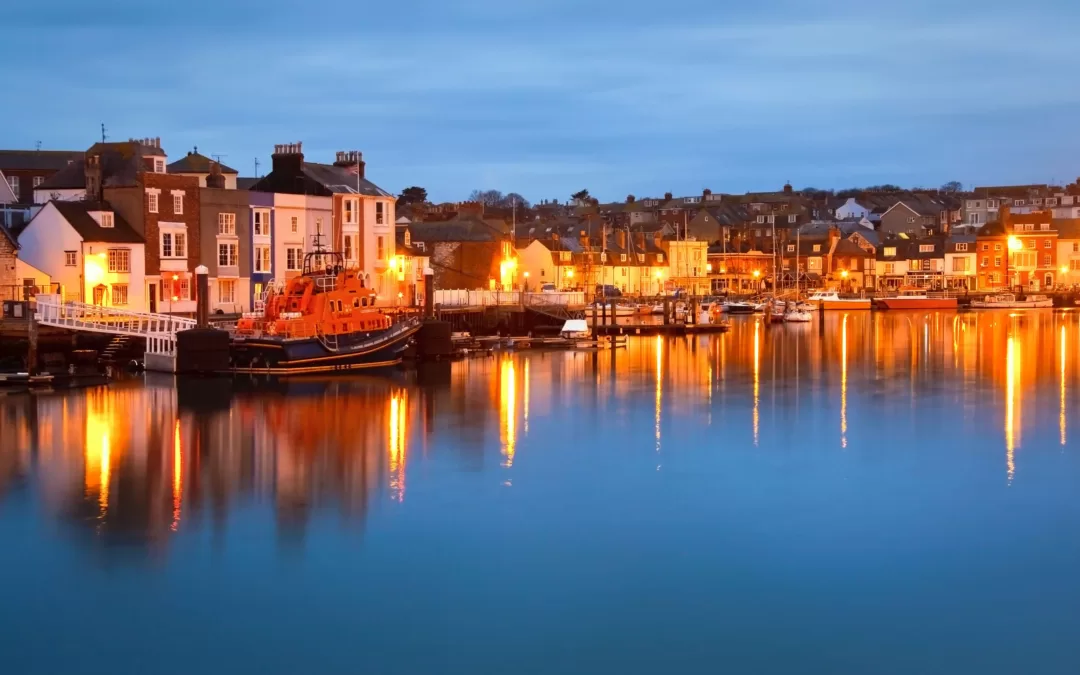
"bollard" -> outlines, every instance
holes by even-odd
[[[433,268],[427,267],[424,270],[424,315],[427,320],[434,318],[434,272]]]
[[[209,270],[206,266],[200,265],[195,269],[196,279],[196,289],[197,311],[196,315],[198,328],[207,328],[209,325],[209,287],[208,274]]]

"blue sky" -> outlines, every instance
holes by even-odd
[[[1018,3],[988,0],[878,2],[770,0],[747,2],[671,0],[660,3],[574,0],[344,2],[100,0],[38,0],[3,8],[0,83],[7,94],[0,129],[3,147],[84,149],[97,139],[102,121],[113,139],[159,135],[172,158],[194,146],[251,176],[256,156],[265,168],[274,143],[303,141],[308,160],[331,161],[336,150],[361,149],[372,180],[391,191],[422,184],[436,200],[462,199],[475,187],[519,192],[532,200],[563,198],[584,187],[603,200],[661,194],[778,189],[787,179],[797,187],[846,187],[885,182],[932,187],[955,178],[966,185],[1075,180],[1080,174],[1080,50],[1076,29],[1080,3],[1069,0]]]

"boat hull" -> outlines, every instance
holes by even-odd
[[[317,338],[288,339],[270,336],[234,339],[230,346],[231,372],[282,375],[350,371],[393,366],[401,363],[403,351],[410,345],[412,337],[419,329],[419,323],[399,324],[383,331],[371,333],[354,333],[340,336],[336,345]]]
[[[975,301],[971,303],[971,309],[990,310],[994,309],[1009,310],[1040,309],[1049,309],[1053,307],[1053,300],[1049,300],[1032,303],[1014,302],[1015,303],[999,302],[990,303],[979,301]]]
[[[894,298],[882,298],[877,301],[882,309],[898,310],[948,309],[957,309],[957,300],[954,298],[910,298],[896,297]]]
[[[867,310],[871,309],[871,301],[868,299],[842,299],[840,300],[826,300],[821,302],[821,309],[828,310]]]

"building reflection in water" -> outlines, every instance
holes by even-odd
[[[841,411],[840,415],[841,443],[841,448],[847,448],[847,391],[848,365],[848,315],[846,312],[842,317],[841,332]]]
[[[1007,483],[1023,477],[1021,447],[1025,428],[1033,442],[1040,429],[1057,427],[1056,440],[1065,447],[1071,414],[1068,389],[1080,373],[1067,351],[1080,314],[1037,312],[1015,317],[997,313],[909,314],[898,312],[847,314],[828,312],[823,326],[770,326],[757,317],[735,319],[730,333],[709,337],[631,338],[625,348],[597,353],[532,351],[471,359],[449,365],[444,381],[420,386],[408,375],[296,381],[276,384],[241,382],[215,406],[189,405],[172,378],[144,378],[62,395],[0,397],[0,501],[16,486],[29,485],[47,513],[104,542],[136,542],[162,550],[172,535],[196,524],[223,528],[230,510],[243,503],[270,503],[280,533],[301,535],[314,512],[337,514],[345,527],[358,526],[374,505],[405,502],[408,473],[436,446],[464,471],[521,470],[518,454],[533,442],[539,455],[556,432],[572,434],[574,424],[609,424],[642,441],[659,466],[663,439],[665,452],[720,451],[717,447],[692,448],[671,440],[690,426],[707,426],[726,446],[767,446],[799,429],[834,428],[836,411],[828,403],[839,399],[840,447],[858,450],[880,441],[884,421],[907,425],[907,414],[935,415],[922,403],[942,396],[964,418],[953,420],[990,436],[994,463],[1004,444]],[[771,395],[762,400],[762,381],[770,383]],[[894,405],[912,396],[912,407]]]
[[[507,355],[500,361],[500,420],[501,442],[503,459],[502,466],[506,468],[512,468],[516,451],[517,439],[517,392],[516,371],[514,359],[511,355]]]

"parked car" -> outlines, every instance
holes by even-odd
[[[553,293],[557,292],[556,284],[552,283],[545,283],[541,285],[540,290],[541,293]]]
[[[597,285],[595,291],[595,296],[610,298],[615,298],[622,297],[622,293],[619,289],[612,285]]]

